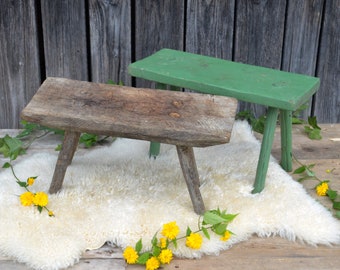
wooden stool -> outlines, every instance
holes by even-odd
[[[154,141],[176,145],[179,159],[182,170],[196,214],[203,214],[205,210],[204,203],[199,189],[200,183],[193,151],[193,147],[203,147],[226,143],[229,141],[237,106],[237,101],[231,98],[193,93],[166,91],[161,91],[79,81],[61,78],[47,78],[29,103],[22,112],[21,116],[24,120],[45,126],[65,130],[65,135],[61,151],[60,151],[49,192],[54,193],[61,189],[67,167],[71,164],[81,132],[88,133]]]
[[[166,85],[191,89],[203,93],[232,97],[249,102],[268,106],[268,110],[254,185],[253,193],[261,192],[264,187],[279,109],[280,111],[281,135],[281,166],[287,171],[292,171],[292,112],[308,101],[318,89],[320,83],[318,78],[250,65],[179,51],[167,49],[163,49],[150,56],[129,65],[129,75],[157,82],[159,87],[162,83],[165,88]]]

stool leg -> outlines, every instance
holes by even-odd
[[[277,119],[278,115],[278,108],[269,107],[268,109],[266,122],[265,123],[265,127],[261,147],[260,154],[257,167],[256,176],[254,186],[252,193],[258,193],[262,191],[265,185],[265,181],[268,168],[270,155],[273,142],[276,124]]]
[[[280,116],[281,138],[281,165],[284,170],[288,171],[292,171],[292,111],[282,110],[280,112]]]
[[[199,189],[200,185],[199,177],[195,160],[193,149],[192,147],[184,146],[176,146],[179,159],[182,170],[187,186],[191,199],[195,213],[201,215],[205,213],[205,208],[203,200]]]
[[[59,154],[54,173],[51,184],[49,189],[49,193],[52,194],[57,192],[61,189],[66,171],[67,167],[71,164],[75,151],[76,151],[80,135],[81,134],[77,132],[73,132],[65,131],[65,134],[62,146],[62,148]]]

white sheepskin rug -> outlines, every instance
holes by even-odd
[[[162,144],[160,156],[156,160],[148,158],[149,142],[126,139],[117,139],[112,145],[76,153],[72,165],[68,168],[62,190],[59,194],[49,196],[49,208],[55,212],[55,218],[48,217],[46,212],[39,213],[35,208],[20,206],[18,195],[24,191],[16,183],[9,169],[1,169],[0,180],[0,253],[17,260],[37,269],[58,269],[70,266],[77,262],[85,250],[98,248],[108,241],[124,248],[128,245],[134,245],[141,237],[145,246],[149,243],[154,234],[161,229],[164,223],[176,221],[184,235],[188,225],[193,230],[197,229],[198,216],[194,212],[180,167],[175,146]],[[201,190],[207,209],[226,209],[230,213],[239,214],[228,228],[235,233],[229,241],[223,242],[214,236],[210,241],[205,239],[200,251],[193,251],[185,247],[184,241],[179,241],[175,254],[182,257],[197,258],[205,254],[215,254],[230,247],[236,243],[247,240],[253,234],[263,237],[277,235],[293,241],[300,240],[311,245],[340,243],[340,222],[332,217],[331,213],[307,194],[302,185],[293,180],[272,158],[270,163],[264,192],[257,194],[251,194],[258,160],[260,144],[252,134],[247,122],[235,122],[231,142],[227,144],[195,150],[196,160],[202,184]],[[48,191],[58,153],[38,153],[28,158],[20,157],[14,168],[19,178],[26,179],[30,176],[39,176],[31,191]]]

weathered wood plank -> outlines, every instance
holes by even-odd
[[[315,111],[314,113],[320,122],[325,123],[340,123],[340,82],[339,78],[340,70],[340,4],[338,0],[331,0],[326,2],[325,9],[325,14],[322,32],[319,57],[319,64],[317,70],[317,74],[321,79],[321,89],[316,93]]]
[[[122,0],[112,0],[108,1],[100,0],[90,0],[89,3],[90,36],[91,52],[91,73],[92,81],[105,83],[109,80],[112,80],[117,83],[122,81],[124,85],[131,85],[131,77],[128,76],[127,69],[128,64],[131,63],[131,6],[130,1]]]
[[[322,20],[323,6],[324,0],[299,0],[297,1],[288,1],[288,7],[285,31],[285,35],[283,55],[282,69],[291,72],[299,73],[314,76],[316,71],[317,57],[319,43],[319,39]],[[309,105],[301,115],[305,120],[311,113],[312,98],[309,100]]]
[[[1,1],[0,16],[0,113],[0,128],[15,128],[19,127],[20,119],[20,113],[23,108],[32,97],[41,82],[39,62],[39,54],[36,19],[35,1],[31,0],[27,1],[15,1],[6,0]]]
[[[198,0],[189,0],[187,4],[186,39],[186,51],[230,60],[232,59],[233,45],[234,23],[235,0],[224,1],[214,0],[206,0],[202,1]]]
[[[185,1],[181,0],[167,0],[161,1],[135,0],[135,14],[131,15],[135,17],[135,43],[135,56],[136,60],[143,58],[163,48],[184,49],[184,27]],[[151,83],[139,79],[135,82],[138,87],[150,87]]]
[[[237,104],[236,100],[225,97],[171,91],[136,88],[72,80],[61,78],[48,78],[39,89],[37,93],[23,111],[22,118],[28,121],[38,123],[45,126],[66,130],[139,139],[148,140],[178,145],[201,147],[229,142]]]
[[[85,11],[85,1],[79,0],[73,0],[71,1],[41,1],[42,15],[42,23],[44,43],[45,62],[46,70],[46,76],[57,76],[83,80],[88,80],[88,66],[87,53]]]
[[[286,0],[271,1],[263,0],[241,0],[236,2],[236,17],[235,44],[233,60],[239,62],[272,68],[276,69],[280,69],[283,43],[284,27],[285,18]],[[261,106],[248,103],[240,102],[239,110],[251,110],[258,116],[262,115],[266,110]]]

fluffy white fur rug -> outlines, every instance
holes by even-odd
[[[60,269],[76,263],[83,251],[101,247],[105,241],[110,241],[122,247],[133,244],[142,237],[145,245],[164,223],[176,220],[184,234],[188,225],[193,229],[197,228],[197,215],[194,214],[189,196],[180,168],[175,147],[170,145],[162,145],[161,155],[155,160],[147,157],[149,142],[118,138],[111,146],[87,151],[83,156],[76,153],[73,163],[68,169],[62,191],[56,195],[51,195],[49,206],[55,213],[55,218],[48,217],[46,213],[39,214],[34,208],[21,206],[17,195],[23,191],[16,183],[9,170],[2,170],[0,177],[0,252],[38,269]],[[308,195],[302,186],[296,182],[272,159],[270,163],[265,190],[260,194],[251,195],[260,144],[253,136],[247,122],[235,122],[231,141],[229,144],[194,150],[200,175],[203,184],[201,189],[207,209],[221,208],[239,214],[229,228],[236,234],[231,240],[225,243],[214,237],[209,241],[205,239],[201,251],[191,251],[180,242],[175,254],[186,257],[199,257],[203,254],[216,254],[238,242],[246,240],[254,233],[262,237],[277,235],[292,240],[301,240],[312,245],[321,244],[340,244],[340,223],[322,206]],[[56,160],[58,154],[40,153],[26,159],[24,157],[15,167],[18,176],[23,179],[35,175],[39,176],[33,187],[35,191],[47,191],[50,183]]]

